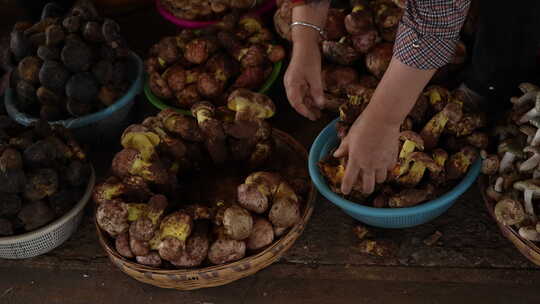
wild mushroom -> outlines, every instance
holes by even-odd
[[[540,181],[532,179],[521,181],[516,182],[513,186],[516,190],[524,192],[524,201],[525,211],[528,217],[536,221],[536,216],[534,211],[533,202],[534,199],[540,197]]]
[[[518,123],[521,124],[527,123],[530,119],[540,116],[540,92],[536,91],[532,96],[530,96],[531,101],[533,101],[533,105],[532,109],[531,109],[519,118]],[[528,101],[527,99],[523,99],[522,101]]]
[[[423,94],[429,98],[429,102],[431,106],[434,110],[438,112],[443,110],[444,108],[450,100],[451,95],[449,90],[443,87],[434,85],[427,88],[425,92]]]
[[[93,194],[93,198],[94,202],[98,205],[111,201],[119,197],[125,193],[126,188],[124,184],[117,179],[113,177],[108,179],[104,182],[97,185],[94,189]]]
[[[537,231],[535,226],[526,226],[519,228],[518,232],[521,237],[527,240],[531,241],[540,242],[540,233]]]
[[[484,175],[492,175],[496,174],[499,170],[500,163],[500,159],[497,154],[488,155],[482,151],[481,154],[482,160],[483,158],[482,166],[481,170]]]
[[[410,188],[412,189],[405,189],[389,197],[388,205],[393,208],[411,207],[419,204],[429,199],[433,194],[435,190],[434,185],[429,184],[422,189]]]
[[[509,198],[506,198],[499,200],[495,206],[494,211],[497,221],[503,224],[508,226],[515,225],[519,224],[525,220],[525,212],[522,205],[519,201]]]
[[[521,97],[517,98],[512,98],[511,101],[515,108],[516,107],[530,106],[535,103],[540,90],[540,88],[537,86],[533,84],[529,83],[520,83],[519,88],[523,94]]]
[[[234,205],[224,210],[222,222],[224,228],[224,232],[227,237],[236,240],[243,240],[249,237],[252,231],[253,225],[253,218],[249,212],[245,209],[237,205]]]
[[[420,151],[424,151],[424,142],[422,138],[418,133],[411,131],[405,131],[400,133],[400,141],[403,141],[402,149],[401,150],[399,156],[400,159],[406,159],[410,154],[416,150]]]
[[[510,139],[504,141],[500,143],[498,147],[498,151],[499,155],[503,155],[501,160],[499,169],[499,173],[503,173],[509,171],[513,169],[513,164],[517,157],[521,157],[523,154],[522,148],[520,146],[516,141]]]
[[[427,154],[423,152],[414,152],[409,155],[406,161],[413,164],[411,168],[406,175],[401,176],[398,180],[399,184],[409,187],[413,187],[417,185],[420,181],[424,175],[426,169],[435,174],[441,172],[442,168],[434,161],[432,157]]]
[[[529,145],[533,146],[537,146],[540,145],[540,117],[531,117],[533,118],[529,119],[529,123],[535,127],[536,127],[535,132],[530,141]],[[521,131],[525,133],[525,131],[529,131],[525,128],[520,128]],[[529,142],[530,135],[528,133],[528,141]]]
[[[224,162],[227,158],[227,149],[225,143],[226,136],[221,122],[215,118],[215,108],[210,102],[199,102],[191,108],[192,112],[196,118],[200,129],[206,135],[205,144],[210,155],[215,163],[219,164]]]
[[[522,172],[528,172],[536,169],[540,163],[540,147],[528,146],[523,149],[523,152],[526,153],[533,154],[528,159],[521,163],[519,167],[519,171]]]
[[[424,141],[425,149],[432,149],[436,146],[438,141],[446,126],[449,122],[453,123],[457,123],[461,119],[462,115],[462,107],[460,103],[450,102],[445,106],[443,110],[439,112],[425,125],[420,134]]]
[[[155,133],[151,132],[145,126],[139,125],[130,125],[123,133],[121,139],[121,143],[124,148],[134,149],[140,152],[143,159],[149,161],[154,159],[157,155],[156,151],[156,147],[160,144],[160,137]]]
[[[162,259],[172,261],[178,259],[185,247],[185,243],[187,239],[191,234],[193,227],[193,220],[189,215],[183,212],[175,212],[165,217],[161,222],[159,234],[161,241],[159,245],[159,253]]]
[[[124,178],[130,175],[142,176],[146,181],[158,184],[167,184],[169,176],[166,169],[160,160],[150,161],[145,160],[139,151],[132,149],[124,149],[116,154],[112,162],[112,170],[115,175],[120,178]]]
[[[228,108],[236,112],[235,121],[250,121],[258,119],[266,119],[272,117],[276,112],[275,106],[271,99],[264,95],[257,93],[255,93],[245,89],[237,89],[230,94],[228,98]]]

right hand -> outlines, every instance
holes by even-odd
[[[284,78],[284,83],[288,99],[292,107],[300,114],[311,120],[317,120],[320,116],[320,110],[324,108],[325,100],[323,91],[321,67],[321,56],[317,41],[313,40],[308,40],[304,41],[296,41],[294,44],[292,58]]]

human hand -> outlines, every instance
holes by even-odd
[[[374,191],[375,183],[383,183],[387,177],[388,171],[392,169],[397,161],[400,127],[371,119],[364,114],[358,118],[350,129],[347,136],[343,139],[339,147],[334,154],[335,158],[347,157],[348,159],[344,176],[342,183],[341,190],[343,194],[348,195],[359,180],[362,193],[366,194],[370,194]]]
[[[317,120],[320,116],[320,110],[324,108],[325,99],[323,91],[321,69],[321,56],[318,44],[307,41],[303,42],[295,42],[291,60],[284,78],[284,83],[288,99],[292,107],[300,114],[311,120]]]

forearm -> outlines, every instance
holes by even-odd
[[[299,21],[309,23],[317,26],[321,28],[324,28],[330,4],[330,0],[312,0],[308,1],[302,2],[303,5],[297,5],[293,8],[292,17],[292,22],[296,22]],[[292,27],[292,37],[293,45],[308,43],[309,45],[318,43],[320,34],[315,30],[310,28],[299,26]]]
[[[435,72],[435,69],[418,69],[406,65],[395,58],[393,58],[387,70],[377,88],[371,100],[361,118],[376,123],[384,122],[385,125],[392,127],[399,127],[415,104],[419,96]]]

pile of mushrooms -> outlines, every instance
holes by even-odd
[[[122,136],[121,143],[124,149],[113,158],[111,171],[113,175],[94,189],[94,200],[98,206],[96,216],[97,222],[101,229],[114,239],[117,252],[124,257],[152,267],[195,267],[205,264],[223,264],[238,260],[251,253],[264,249],[300,221],[303,197],[297,179],[290,179],[273,172],[260,170],[266,168],[274,149],[272,129],[265,119],[273,115],[275,110],[272,102],[268,97],[239,88],[228,97],[228,107],[214,107],[210,102],[199,102],[191,108],[194,117],[185,116],[166,109],[156,116],[145,119],[142,124],[129,126]],[[218,199],[210,201],[186,201],[185,183],[201,172],[202,165],[211,170],[225,170],[231,166],[244,168],[243,183],[232,186],[233,198],[220,193]]]
[[[59,126],[50,126],[46,121],[41,121],[30,127],[24,127],[19,125],[6,116],[0,116],[0,237],[16,235],[35,230],[46,225],[69,212],[82,197],[89,181],[91,173],[91,167],[84,152],[76,141],[72,137],[68,130]]]
[[[212,20],[223,16],[223,15],[232,11],[245,11],[253,8],[265,2],[265,0],[202,0],[161,0],[161,4],[172,14],[179,18],[190,20]]]
[[[328,108],[336,110],[341,104],[345,103],[350,95],[359,95],[359,90],[366,91],[367,96],[371,95],[390,63],[393,53],[394,42],[399,24],[405,8],[405,1],[399,0],[350,0],[345,8],[330,8],[325,26],[326,36],[321,41],[321,49],[324,57],[323,66],[323,82]],[[292,6],[290,0],[278,1],[279,8],[274,17],[274,23],[276,30],[284,39],[291,40],[291,34]],[[466,58],[466,49],[463,43],[459,42],[453,60],[447,65],[441,68],[434,77],[434,84],[442,84],[456,71],[461,69]],[[336,0],[332,5],[339,5]]]
[[[515,228],[521,237],[530,241],[540,241],[540,227],[535,210],[538,206],[536,200],[540,195],[540,88],[530,83],[522,83],[519,87],[524,94],[520,97],[511,97],[512,109],[504,123],[494,128],[493,135],[497,141],[497,152],[493,154],[483,153],[484,162],[482,170],[483,174],[488,175],[490,183],[486,191],[487,196],[497,202],[494,211],[497,221],[504,225]]]
[[[240,18],[229,14],[223,21],[214,26],[199,30],[184,30],[175,36],[164,37],[150,49],[149,57],[145,63],[146,70],[149,76],[149,87],[156,96],[167,101],[170,105],[184,109],[189,109],[198,101],[209,101],[215,104],[224,104],[229,93],[236,88],[255,89],[260,89],[273,70],[273,64],[285,58],[285,51],[283,47],[273,43],[274,35],[257,17],[247,16]]]
[[[465,175],[476,160],[480,151],[487,148],[489,140],[488,134],[482,129],[486,127],[486,118],[475,105],[465,103],[461,91],[451,92],[441,86],[432,86],[427,88],[401,126],[400,146],[397,164],[390,173],[386,182],[377,186],[374,194],[367,196],[361,193],[361,181],[358,181],[349,197],[353,201],[379,208],[397,208],[414,206],[434,198],[455,186]],[[347,134],[350,127],[370,102],[365,96],[354,96],[340,107],[340,120],[336,126],[338,137],[342,140]],[[336,159],[330,153],[327,158],[319,163],[320,170],[334,192],[341,194],[340,188],[347,162],[346,158]]]

